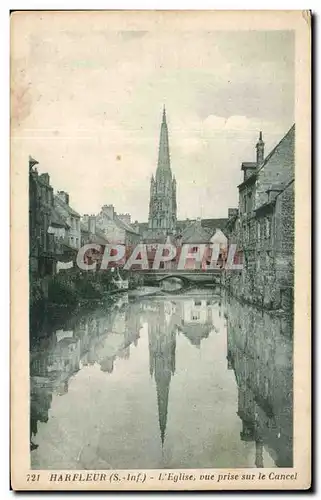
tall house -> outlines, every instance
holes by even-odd
[[[238,234],[244,265],[241,287],[241,294],[244,299],[269,308],[279,308],[290,310],[293,306],[294,268],[294,199],[295,141],[295,126],[293,125],[287,133],[270,153],[264,158],[264,145],[261,132],[256,147],[257,157],[255,162],[248,162],[241,164],[244,175],[243,181],[239,186],[239,207]]]
[[[170,234],[175,232],[177,216],[176,189],[176,181],[171,172],[168,131],[165,106],[163,112],[160,136],[158,159],[158,163],[156,172],[156,176],[151,178],[150,191],[149,218],[148,227],[154,236]]]

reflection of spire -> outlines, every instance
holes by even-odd
[[[164,445],[166,430],[168,409],[169,393],[171,378],[175,371],[176,339],[176,329],[173,320],[173,316],[168,312],[172,309],[168,303],[161,302],[158,305],[156,314],[152,315],[149,325],[149,367],[150,375],[154,376],[156,384],[157,402],[158,415],[160,434],[162,446]]]
[[[162,447],[164,443],[166,429],[168,408],[169,389],[170,385],[171,377],[171,373],[167,370],[162,367],[160,367],[159,371],[157,367],[158,363],[156,363],[156,369],[155,376],[156,382],[157,400],[158,408],[159,426],[160,428]],[[165,363],[161,363],[162,365]]]

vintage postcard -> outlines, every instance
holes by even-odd
[[[282,490],[308,489],[311,484],[310,193],[311,169],[310,140],[311,14],[307,11],[17,11],[11,15],[11,425],[11,483],[14,490]]]

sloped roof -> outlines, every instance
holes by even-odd
[[[95,244],[105,245],[109,243],[104,234],[100,229],[96,227],[96,231],[95,234],[90,233],[91,237],[91,243],[97,243]],[[84,233],[89,234],[89,231],[87,225],[83,222],[81,221],[80,225],[81,233]]]
[[[228,218],[208,218],[206,219],[202,219],[201,222],[201,226],[206,229],[213,233],[211,235],[216,231],[214,230],[219,229],[223,230],[226,225]],[[195,222],[195,220],[191,220],[188,219],[184,220],[177,221],[176,228],[177,226],[178,231],[182,232],[183,231],[189,226]]]
[[[116,224],[119,228],[123,229],[128,232],[139,235],[139,233],[136,232],[133,227],[132,227],[128,224],[120,219],[117,215],[118,214],[115,214],[113,219]]]
[[[187,338],[188,338],[192,345],[196,346],[200,346],[202,340],[208,337],[213,327],[209,324],[202,324],[190,322],[180,326],[180,329]]]
[[[55,207],[62,216],[64,216],[64,214],[62,211],[62,210],[66,211],[71,215],[75,217],[80,217],[80,214],[73,209],[66,203],[57,195],[54,195],[54,201]]]
[[[182,242],[185,243],[208,243],[211,237],[210,231],[202,226],[200,221],[195,221],[195,222],[189,225],[182,233]]]
[[[73,253],[75,254],[79,251],[76,248],[72,247],[65,242],[62,245],[64,253],[66,252],[69,253]]]
[[[104,245],[109,243],[109,242],[106,238],[103,232],[101,231],[96,227],[96,232],[94,236],[96,241],[94,241],[95,243]]]
[[[212,231],[212,235],[217,228],[223,230],[227,224],[228,218],[208,218],[201,220],[201,226]],[[190,225],[196,221],[194,220],[184,219],[186,220],[178,220],[176,224],[177,231],[181,233]],[[139,233],[143,235],[148,231],[148,224],[149,223],[145,222],[138,223],[139,229]]]
[[[225,227],[228,220],[228,218],[220,218],[218,219],[202,219],[201,223],[202,225],[202,227],[206,228],[212,231],[212,235],[216,229],[218,229],[223,230]]]
[[[67,228],[71,227],[69,225],[56,208],[57,207],[53,207],[51,211],[51,220],[50,225],[54,227],[62,227]]]

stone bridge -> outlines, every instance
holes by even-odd
[[[185,288],[195,284],[210,285],[208,284],[216,285],[220,285],[221,283],[222,270],[221,269],[207,271],[201,270],[185,270],[179,271],[175,270],[143,271],[139,272],[144,276],[144,285],[153,285],[157,284],[164,285],[177,282],[176,283],[181,285],[180,288]]]

